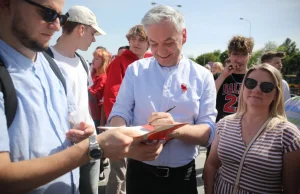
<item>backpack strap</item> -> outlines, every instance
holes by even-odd
[[[3,94],[4,100],[5,113],[7,122],[7,128],[9,129],[14,119],[16,112],[18,103],[15,88],[13,82],[10,75],[1,59],[0,60],[0,90]]]
[[[54,55],[51,49],[50,48],[49,46],[44,52],[48,54],[53,60],[54,56]]]
[[[56,63],[46,52],[43,52],[43,54],[49,63],[50,66],[53,71],[57,77],[61,82],[64,88],[66,96],[67,94],[66,83],[65,79]],[[51,48],[47,49],[50,50],[50,49]]]
[[[81,55],[76,52],[75,51],[75,55],[79,57],[84,68],[87,74],[88,77],[89,75],[89,71],[88,73],[89,69],[88,71],[88,65],[86,61]]]

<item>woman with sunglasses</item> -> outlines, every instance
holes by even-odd
[[[298,193],[300,177],[300,131],[292,124],[287,121],[284,109],[283,92],[280,72],[275,68],[266,64],[262,64],[251,68],[246,74],[242,84],[240,92],[238,109],[236,114],[228,116],[220,120],[217,124],[217,133],[215,138],[207,161],[205,165],[204,181],[206,194],[237,193],[241,194],[260,193],[285,193],[294,194]],[[248,152],[244,150],[249,146]],[[239,180],[236,181],[239,173]],[[239,168],[242,170],[238,173]]]

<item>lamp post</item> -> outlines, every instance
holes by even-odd
[[[155,5],[161,5],[161,4],[154,2],[153,2],[150,4],[154,6]],[[183,6],[181,5],[169,5],[172,6],[181,8]]]
[[[251,37],[251,22],[250,21],[246,19],[241,17],[240,20],[243,20],[248,22],[250,27],[249,32],[249,37]]]

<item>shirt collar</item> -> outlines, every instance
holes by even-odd
[[[29,59],[20,53],[2,40],[0,40],[0,57],[7,69],[15,69],[13,68],[21,69],[25,69],[29,68],[33,66],[33,62]]]

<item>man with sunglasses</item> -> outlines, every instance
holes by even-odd
[[[89,73],[88,66],[84,59],[77,53],[74,53],[78,50],[86,51],[95,40],[95,36],[107,34],[97,25],[96,15],[88,8],[83,6],[73,6],[67,11],[68,20],[62,28],[62,34],[56,44],[50,47],[52,55],[57,62],[63,73],[66,77],[67,82],[72,86],[72,90],[75,98],[76,110],[76,114],[81,114],[81,118],[85,118],[87,123],[94,126],[94,123],[89,113],[87,80],[89,80],[89,85],[91,85],[91,78]],[[79,189],[81,193],[90,194],[98,194],[98,185],[100,169],[100,161],[98,160],[94,162],[89,162],[80,168],[80,178]]]
[[[282,59],[286,58],[285,57],[285,53],[283,52],[278,52],[271,51],[264,53],[261,58],[261,63],[269,63],[267,64],[271,65],[280,71],[281,71],[282,67]],[[284,92],[284,100],[285,102],[289,99],[291,98],[289,85],[288,84],[285,80],[282,79],[282,81]]]
[[[216,88],[217,92],[216,107],[218,111],[216,122],[217,122],[224,117],[231,114],[235,113],[237,109],[238,105],[238,100],[240,87],[244,77],[247,70],[249,59],[251,58],[251,54],[254,46],[253,38],[248,38],[241,36],[234,36],[229,42],[228,47],[229,57],[225,66],[224,70],[215,80]],[[208,146],[206,156],[208,157],[210,150]]]
[[[93,159],[97,159],[104,155],[105,157],[119,159],[123,158],[128,154],[133,138],[129,136],[129,132],[125,129],[110,130],[97,136],[90,136],[89,140],[83,136],[80,142],[73,144],[68,137],[73,129],[69,130],[68,114],[74,109],[71,90],[64,91],[63,85],[52,70],[47,59],[41,52],[48,47],[48,43],[53,34],[58,31],[63,23],[61,13],[64,2],[63,0],[0,0],[0,57],[2,63],[1,73],[5,69],[12,80],[17,98],[17,110],[12,124],[7,127],[4,103],[9,98],[2,90],[2,81],[0,85],[0,184],[0,193],[21,193],[38,194],[51,193],[78,194],[79,174],[78,167]],[[94,127],[83,122],[77,128],[86,134],[93,134]],[[159,150],[153,150],[153,160],[157,157]]]

